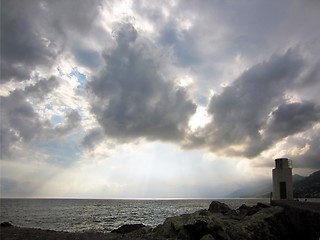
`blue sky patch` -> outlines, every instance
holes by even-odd
[[[62,123],[64,118],[61,116],[57,115],[53,115],[51,118],[51,122],[54,124],[58,124]]]

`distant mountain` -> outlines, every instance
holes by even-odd
[[[256,193],[256,189],[255,190],[249,189],[248,189],[244,187],[245,188],[241,188],[234,191],[227,195],[226,198],[252,198],[256,197],[256,194],[257,194],[259,198],[260,196],[261,195]]]
[[[320,198],[320,170],[319,170],[304,178],[299,181],[294,183],[294,197],[297,198]]]
[[[320,198],[320,170],[319,170],[306,177],[297,174],[293,175],[293,188],[294,198]],[[266,198],[270,197],[270,192],[272,192],[272,185],[270,182],[264,181],[266,182],[253,185],[240,188],[226,196],[228,198]]]
[[[252,198],[269,197],[272,187],[270,180],[265,180],[258,183],[244,184],[246,185],[232,192],[226,196],[224,197],[229,198]]]
[[[294,184],[306,178],[305,176],[297,175],[299,174],[294,174],[293,177],[293,184]]]

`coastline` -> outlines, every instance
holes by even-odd
[[[73,232],[90,231],[109,232],[125,224],[141,223],[153,227],[163,223],[166,218],[194,212],[208,207],[213,200],[219,201],[228,204],[233,210],[244,204],[251,206],[259,202],[269,203],[269,199],[242,199],[237,199],[160,199],[156,200],[148,199],[123,199],[119,200],[115,199],[102,199],[102,200],[88,199],[8,199],[1,201],[1,222],[5,221],[10,222],[15,226]]]
[[[46,230],[33,228],[17,227],[13,226],[11,227],[1,227],[0,235],[0,239],[5,240],[48,240],[52,239],[69,240],[73,239],[82,240],[115,240],[119,239],[126,240],[137,239],[126,235],[120,235],[112,233],[105,233],[89,231],[87,232],[68,232],[62,231]]]
[[[149,239],[153,240],[170,239],[193,239],[206,240],[211,239],[229,240],[233,239],[244,240],[260,240],[295,239],[319,239],[320,235],[320,213],[319,208],[320,204],[312,211],[300,206],[293,206],[291,201],[283,201],[281,206],[277,205],[273,206],[267,204],[259,203],[253,206],[242,205],[237,209],[232,209],[226,204],[216,201],[212,201],[208,209],[203,209],[190,214],[185,214],[168,218],[161,224],[154,228],[140,224],[132,224],[124,225],[116,229],[109,233],[105,233],[93,231],[81,232],[70,232],[49,230],[45,230],[34,228],[16,227],[8,223],[1,223],[0,238],[4,240],[18,240],[22,239],[29,240],[57,239],[66,240],[72,239],[85,240],[110,240],[121,239],[125,240],[138,239]],[[302,206],[306,204],[301,203]]]

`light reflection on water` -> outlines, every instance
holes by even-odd
[[[1,222],[8,221],[12,223],[16,226],[20,226],[47,229],[75,232],[92,230],[106,232],[125,224],[142,223],[154,227],[162,223],[168,217],[194,212],[201,209],[207,209],[213,199],[196,199],[152,200],[119,200],[67,199],[1,199]],[[217,199],[218,201],[226,203],[232,208],[236,208],[243,204],[250,205],[256,204],[257,202],[268,203],[270,199]]]

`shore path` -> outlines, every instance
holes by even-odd
[[[281,200],[279,201],[272,201],[272,205],[275,205],[284,207],[288,207],[297,209],[310,211],[312,212],[319,213],[320,215],[320,203],[316,202],[292,201],[285,201]]]

